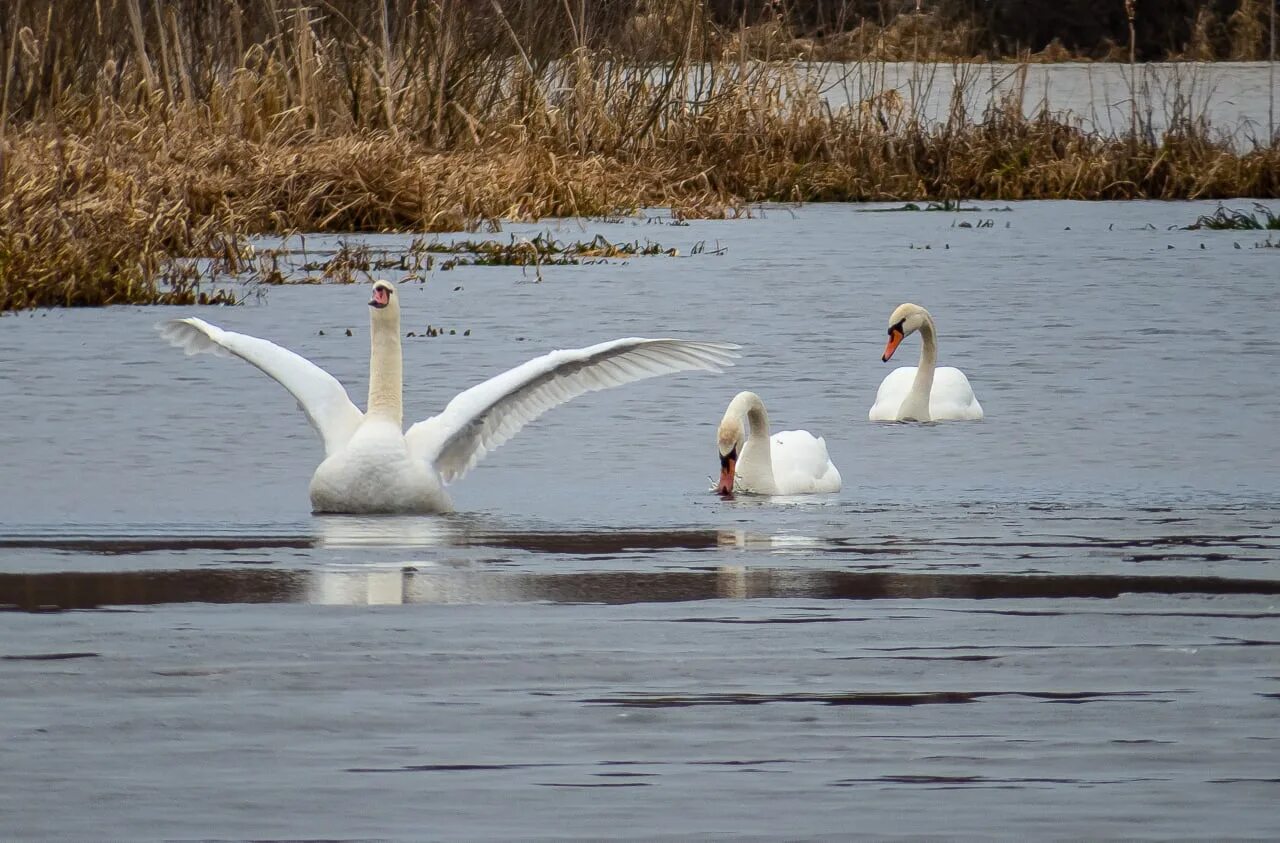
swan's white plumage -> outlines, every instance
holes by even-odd
[[[604,389],[664,374],[697,369],[718,371],[732,363],[734,345],[666,339],[624,338],[579,349],[553,351],[496,376],[456,396],[440,414],[412,426],[405,435],[411,451],[434,465],[446,485],[462,476],[491,451],[499,447],[527,424],[553,408],[588,392]]]
[[[929,394],[929,408],[930,420],[978,420],[984,418],[984,413],[965,374],[955,367],[940,367],[935,369],[933,384]],[[869,421],[901,421],[899,412],[915,380],[918,366],[898,367],[885,378],[878,389],[874,405],[869,412]]]
[[[788,495],[835,492],[841,489],[842,479],[838,470],[831,461],[824,438],[816,436],[805,430],[788,430],[770,434],[770,448],[774,486],[774,491],[770,494]]]
[[[365,416],[352,402],[340,382],[327,372],[299,355],[266,340],[251,336],[221,329],[198,318],[190,317],[165,323],[160,326],[161,336],[190,355],[209,353],[224,357],[237,356],[253,365],[285,387],[293,396],[323,441],[326,455],[330,456],[345,446]]]
[[[722,459],[733,449],[738,454],[732,479],[734,492],[773,495],[794,495],[835,492],[841,490],[842,480],[839,472],[830,459],[825,440],[805,430],[790,430],[771,433],[767,414],[762,400],[754,393],[745,391],[738,394],[730,403],[717,431],[717,436]]]
[[[918,331],[921,335],[921,352],[919,365],[910,367],[899,367],[883,379],[867,418],[872,421],[919,421],[978,420],[984,418],[984,413],[965,374],[955,367],[936,367],[937,352],[936,325],[928,311],[919,305],[904,303],[894,310],[889,321],[889,338],[882,358],[886,363],[905,338]]]
[[[267,340],[223,330],[195,317],[171,321],[159,326],[164,338],[190,355],[204,352],[244,359],[283,385],[294,397],[324,441],[326,457],[313,476],[311,486],[312,507],[318,512],[448,512],[452,506],[442,486],[460,477],[519,430],[550,409],[583,394],[664,374],[694,370],[718,371],[734,363],[736,344],[628,337],[579,349],[555,351],[527,362],[457,395],[442,412],[401,432],[399,421],[401,394],[398,302],[392,285],[380,280],[374,286],[385,302],[371,316],[371,412],[361,414],[336,378],[306,359]],[[379,404],[375,413],[372,402],[376,393]]]

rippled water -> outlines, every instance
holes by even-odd
[[[458,515],[426,518],[310,517],[306,489],[320,446],[285,392],[242,362],[181,356],[151,330],[166,310],[62,311],[0,318],[0,606],[0,725],[7,782],[0,799],[7,832],[24,837],[300,837],[351,838],[902,834],[1086,836],[1261,836],[1275,830],[1280,575],[1275,316],[1280,249],[1257,247],[1265,233],[1179,231],[1213,203],[1050,203],[964,213],[874,213],[856,205],[760,209],[752,219],[671,225],[669,220],[509,227],[509,233],[654,240],[687,254],[701,240],[725,253],[541,270],[461,267],[402,289],[406,333],[440,325],[458,334],[406,339],[406,417],[423,417],[462,388],[545,350],[635,334],[727,339],[745,346],[741,364],[723,375],[678,375],[581,398],[530,426],[453,488]],[[839,495],[779,500],[715,498],[715,422],[737,389],[760,392],[775,424],[823,433],[846,482]],[[988,415],[982,423],[870,425],[888,312],[905,299],[927,305],[939,323],[940,362],[965,369]],[[362,404],[367,362],[367,289],[280,287],[246,307],[202,312],[209,321],[282,342],[332,370]],[[307,238],[310,254],[333,248],[333,240]],[[919,350],[914,337],[898,353],[908,365]]]

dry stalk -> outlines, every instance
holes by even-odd
[[[299,231],[457,231],[496,226],[501,219],[572,215],[603,216],[659,205],[682,217],[738,214],[755,201],[1182,198],[1280,195],[1280,147],[1276,139],[1242,150],[1216,134],[1179,99],[1168,131],[1160,139],[1142,132],[1133,35],[1130,40],[1131,131],[1118,137],[1104,136],[1050,112],[1046,101],[1027,117],[1026,65],[1011,70],[1014,84],[976,117],[965,107],[988,83],[972,66],[916,65],[905,90],[888,83],[886,67],[873,64],[843,78],[849,105],[832,104],[818,74],[788,62],[761,63],[751,55],[787,53],[792,36],[780,17],[764,32],[743,24],[727,34],[714,29],[702,4],[690,0],[644,15],[645,39],[668,50],[662,62],[633,64],[592,40],[602,28],[596,7],[568,0],[539,7],[549,22],[527,13],[534,7],[515,2],[493,7],[451,1],[362,4],[270,0],[264,10],[232,3],[232,14],[205,21],[194,11],[204,4],[153,4],[155,31],[149,34],[140,0],[118,0],[126,14],[80,20],[86,44],[58,40],[45,7],[24,12],[45,35],[27,37],[39,61],[23,59],[24,40],[15,27],[8,44],[0,109],[0,310],[41,305],[161,301],[215,295],[211,283],[240,267],[237,246],[248,234]],[[931,117],[921,103],[948,71],[956,91],[948,113]],[[928,30],[915,30],[924,56],[934,47]],[[94,51],[99,42],[114,46],[110,58]]]

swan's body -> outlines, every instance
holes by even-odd
[[[919,365],[914,367],[900,367],[885,377],[878,389],[875,402],[869,413],[870,421],[914,421],[977,420],[985,416],[965,374],[955,367],[936,367],[937,350],[935,322],[924,307],[908,303],[897,307],[890,318],[889,337],[882,360],[887,362],[904,338],[917,331],[921,333],[922,345]]]
[[[224,330],[195,317],[163,323],[162,335],[189,355],[204,352],[240,357],[272,377],[292,394],[323,441],[326,456],[311,478],[310,497],[314,512],[343,513],[407,513],[452,511],[452,504],[444,487],[462,476],[481,459],[543,413],[582,394],[668,373],[699,369],[713,371],[732,364],[736,345],[668,339],[623,338],[579,349],[552,351],[458,394],[441,413],[402,430],[402,361],[398,299],[390,283],[377,281],[371,303],[371,345],[368,411],[361,414],[335,377],[299,355],[263,339]]]
[[[359,426],[344,448],[325,459],[315,471],[310,484],[310,495],[313,511],[320,512],[361,513],[442,512],[451,510],[452,506],[439,474],[430,470],[427,462],[415,455],[399,426],[382,419],[369,419]]]
[[[934,368],[931,388],[927,391],[928,400],[917,405],[923,409],[912,410],[908,399],[920,377],[919,366],[898,367],[884,379],[877,392],[875,403],[868,414],[871,421],[930,421],[983,419],[984,414],[967,378],[961,370],[953,367]]]
[[[839,472],[830,460],[824,439],[803,430],[790,430],[771,434],[767,413],[761,399],[755,393],[743,391],[731,401],[717,430],[722,469],[717,491],[723,494],[738,492],[771,495],[791,495],[834,492],[840,490],[842,482]]]

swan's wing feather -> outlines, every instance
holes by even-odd
[[[327,454],[332,454],[346,444],[364,416],[350,400],[344,388],[332,375],[299,355],[264,339],[225,330],[194,317],[165,322],[157,326],[163,338],[189,355],[208,353],[226,357],[236,356],[250,363],[285,387],[294,397],[312,425],[321,436]]]
[[[450,401],[442,413],[412,426],[406,435],[411,452],[432,463],[446,484],[460,478],[486,455],[500,446],[526,425],[549,410],[583,394],[665,374],[691,370],[718,371],[734,363],[736,344],[668,339],[624,338],[578,349],[554,351],[531,360],[463,392]]]
[[[965,374],[956,367],[941,367],[936,370],[934,383],[930,396],[930,415],[937,420],[978,420],[984,417],[983,411]]]
[[[814,493],[837,491],[841,488],[841,476],[832,462],[824,439],[805,430],[786,430],[772,434],[772,456],[775,482],[789,494]]]
[[[910,391],[914,381],[917,367],[898,367],[885,377],[877,391],[876,399],[869,413],[869,421],[896,421],[903,402]]]

